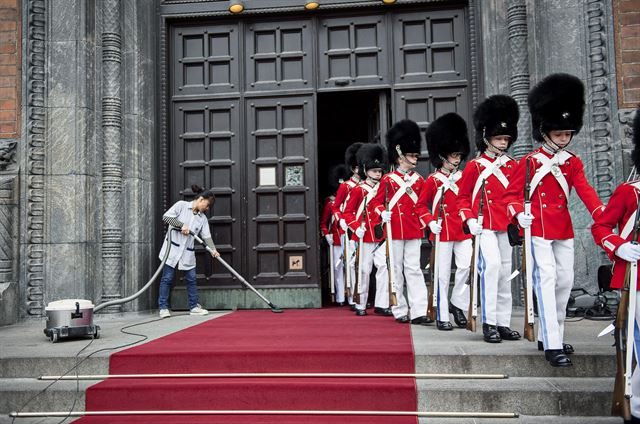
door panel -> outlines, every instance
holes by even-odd
[[[455,9],[413,13],[405,13],[394,15],[394,51],[395,83],[411,83],[448,81],[466,79],[467,72],[466,29],[463,9]]]
[[[383,15],[369,15],[326,19],[320,20],[319,43],[319,57],[320,63],[319,88],[327,88],[339,86],[356,86],[388,84],[387,49],[386,34]]]
[[[237,100],[209,100],[205,101],[176,102],[174,106],[174,131],[172,139],[171,154],[173,161],[171,199],[191,200],[194,196],[190,186],[196,184],[205,188],[212,188],[216,198],[213,206],[208,212],[210,227],[213,239],[223,258],[233,266],[240,266],[241,236],[240,227],[241,203],[236,189],[240,184],[240,171],[239,167],[240,147],[238,142],[239,122]],[[230,284],[234,280],[222,266],[212,260],[207,252],[201,248],[196,248],[196,254],[198,277],[198,284],[211,285]]]
[[[172,83],[173,93],[178,95],[209,94],[239,91],[239,69],[238,65],[239,51],[238,33],[237,24],[218,24],[214,25],[177,27],[173,29],[173,56],[174,72],[172,76]]]
[[[311,39],[310,20],[297,20],[295,21],[282,21],[255,23],[249,25],[246,32],[245,38],[247,49],[246,74],[247,82],[247,91],[264,90],[296,89],[312,87],[312,58],[305,52],[311,52],[313,43]]]
[[[248,169],[248,185],[252,192],[248,200],[248,215],[252,217],[248,224],[248,242],[257,259],[249,261],[249,274],[259,285],[309,285],[313,276],[317,276],[317,265],[316,256],[317,244],[315,208],[316,186],[314,151],[315,143],[311,131],[314,119],[313,96],[292,97],[251,99],[247,101],[247,152],[250,163]]]

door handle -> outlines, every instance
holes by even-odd
[[[342,79],[338,79],[334,80],[336,86],[345,86],[349,84],[349,79],[347,78],[340,78]]]

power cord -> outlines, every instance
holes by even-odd
[[[127,329],[142,325],[160,321],[167,318],[157,318],[154,319],[138,323],[131,324],[120,328],[121,333],[128,335],[142,337],[138,340],[113,347],[104,348],[96,350],[79,360],[80,354],[90,347],[95,340],[94,336],[92,335],[91,340],[81,349],[74,355],[75,365],[34,395],[23,404],[17,412],[22,412],[31,402],[44,393],[52,386],[59,381],[65,376],[75,370],[76,380],[76,389],[73,402],[68,412],[68,415],[56,424],[62,424],[69,418],[75,407],[80,393],[80,384],[77,378],[79,374],[78,369],[79,365],[89,358],[98,353],[132,346],[142,342],[148,340],[148,336],[145,334],[126,331]],[[13,416],[11,423],[14,424],[17,417]]]

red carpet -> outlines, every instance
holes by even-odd
[[[357,317],[345,309],[325,309],[289,310],[282,314],[274,314],[269,311],[238,311],[113,355],[110,361],[110,373],[192,373],[259,372],[333,372],[414,373],[414,360],[409,325],[398,325],[392,318],[375,316]],[[417,407],[415,380],[407,378],[398,379],[284,378],[222,378],[218,379],[183,378],[179,379],[147,379],[107,380],[88,388],[86,396],[86,410],[354,410],[382,410],[415,411]],[[416,417],[336,416],[255,416],[172,416],[86,417],[75,422],[84,423],[148,422],[153,423],[279,423],[371,423],[416,424]]]

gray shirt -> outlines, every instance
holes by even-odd
[[[194,202],[178,201],[166,212],[163,217],[175,218],[189,227],[192,232],[199,235],[204,239],[210,239],[211,235],[206,215],[200,212],[193,213]],[[190,235],[184,235],[178,231],[173,231],[171,235],[172,241],[171,249],[166,264],[172,267],[178,265],[178,269],[183,270],[189,270],[195,267],[196,263],[194,249],[194,238]],[[166,237],[158,258],[162,259],[167,248],[167,241]]]

